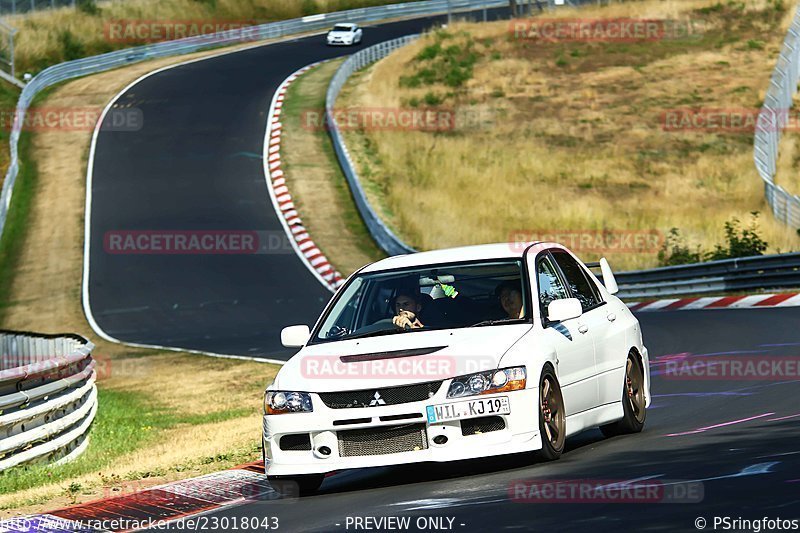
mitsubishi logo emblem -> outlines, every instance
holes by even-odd
[[[369,406],[371,406],[386,405],[386,404],[385,400],[381,397],[379,391],[375,391],[374,397],[370,402]]]

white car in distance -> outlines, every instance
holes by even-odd
[[[348,46],[358,44],[361,42],[363,35],[363,31],[357,24],[347,23],[336,24],[327,34],[326,39],[327,45],[343,45]]]
[[[618,297],[615,278],[605,258],[598,263],[605,284],[600,283],[588,267],[563,246],[553,243],[534,243],[520,248],[511,244],[482,245],[390,257],[355,271],[329,302],[312,331],[306,326],[289,326],[280,333],[284,346],[301,348],[280,370],[264,396],[263,439],[265,470],[274,489],[284,493],[312,493],[320,487],[326,473],[337,470],[422,462],[440,462],[534,451],[547,460],[557,459],[563,452],[566,437],[597,426],[607,435],[642,431],[650,398],[649,360],[638,321]]]

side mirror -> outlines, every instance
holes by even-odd
[[[281,342],[285,348],[298,348],[304,346],[309,339],[310,335],[310,328],[306,325],[296,325],[283,328],[281,332]]]
[[[547,319],[552,322],[558,322],[580,317],[582,314],[582,309],[580,301],[575,298],[569,298],[567,299],[558,299],[550,302],[547,309],[548,313]]]
[[[616,294],[619,290],[615,277],[608,262],[605,258],[601,258],[599,262],[603,279],[603,284],[608,292],[613,295]]]

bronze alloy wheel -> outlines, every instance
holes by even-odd
[[[645,410],[644,377],[641,367],[637,359],[632,354],[627,358],[626,377],[626,395],[632,412],[637,422],[642,423],[645,417]]]
[[[565,425],[565,418],[563,406],[563,400],[560,388],[552,375],[548,373],[543,376],[540,391],[540,405],[543,423],[543,438],[548,439],[551,447],[555,452],[560,452],[564,446],[566,430]]]

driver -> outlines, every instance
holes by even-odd
[[[511,280],[501,282],[496,288],[495,293],[499,299],[500,303],[508,318],[512,319],[523,318],[524,316],[521,286],[519,281]]]
[[[395,315],[392,319],[392,323],[399,329],[415,329],[424,327],[419,318],[419,314],[422,310],[422,306],[420,294],[411,292],[406,290],[398,292],[394,299],[393,306]]]

